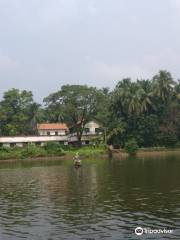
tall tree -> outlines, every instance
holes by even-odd
[[[1,134],[6,135],[29,134],[33,133],[33,129],[31,123],[31,122],[35,115],[38,108],[38,106],[33,100],[33,96],[31,91],[24,91],[26,90],[21,91],[17,89],[12,89],[4,93],[3,99],[0,103],[0,122]],[[35,106],[36,104],[36,110],[32,111],[33,106]]]
[[[86,123],[90,120],[96,116],[97,112],[99,96],[99,91],[95,88],[84,85],[65,85],[61,87],[61,90],[50,95],[44,99],[45,104],[47,108],[47,113],[54,111],[55,120],[57,121],[60,119],[68,124],[72,131],[76,133],[79,145],[81,144],[81,139],[84,128]],[[50,121],[54,120],[50,117]]]
[[[103,89],[96,90],[95,95],[97,103],[96,104],[96,112],[94,118],[98,121],[106,128],[107,128],[109,123],[111,111],[110,110],[110,94],[111,94],[108,88],[101,88]]]
[[[166,102],[170,99],[171,95],[172,97],[173,87],[175,83],[170,73],[166,71],[161,70],[158,74],[153,77],[153,88],[154,96],[156,96],[164,102]]]
[[[120,116],[121,115],[137,114],[138,115],[141,113],[148,111],[148,107],[152,106],[151,96],[151,92],[146,92],[146,89],[141,86],[140,81],[136,82],[131,82],[131,80],[129,79],[123,79],[122,81],[118,83],[113,94],[113,98],[112,96],[113,101],[113,105],[117,112],[121,112]]]

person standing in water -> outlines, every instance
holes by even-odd
[[[77,165],[81,165],[81,161],[79,157],[79,153],[77,152],[74,158],[74,164]]]

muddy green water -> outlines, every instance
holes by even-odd
[[[23,239],[34,240],[85,239],[89,240],[98,239],[163,239],[180,239],[180,154],[175,156],[164,156],[160,158],[155,157],[142,159],[110,160],[106,159],[84,160],[81,168],[75,169],[72,162],[67,160],[63,161],[26,162],[0,163],[0,240],[16,240]],[[144,234],[138,237],[134,232],[135,228],[139,226],[143,228],[160,229],[169,229],[174,231],[170,234]]]

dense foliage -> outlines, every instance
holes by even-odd
[[[25,135],[34,133],[35,129],[36,122],[38,122],[40,118],[40,105],[34,102],[33,100],[33,96],[31,91],[21,91],[17,89],[12,89],[4,93],[3,99],[0,103],[0,131],[1,135],[11,136],[16,135]]]
[[[138,147],[137,143],[135,139],[129,139],[125,144],[125,151],[131,156],[132,156],[136,155],[138,148]]]
[[[110,137],[108,142],[124,147],[126,142],[131,138],[135,139],[140,147],[163,146],[172,147],[176,145],[180,139],[180,81],[175,82],[169,72],[161,71],[151,80],[138,80],[134,83],[129,79],[124,79],[117,84],[111,95],[111,125],[109,125]]]
[[[47,117],[48,121],[53,122],[61,121],[67,123],[70,128],[71,132],[76,132],[79,144],[81,144],[81,139],[84,128],[86,123],[94,118],[99,120],[104,123],[105,123],[106,116],[101,114],[103,113],[107,114],[105,109],[106,109],[104,105],[106,100],[106,92],[103,90],[99,90],[93,87],[89,87],[85,85],[66,85],[62,86],[60,91],[51,94],[47,97],[44,100],[46,108]]]
[[[174,81],[170,73],[166,71],[161,71],[150,80],[141,80],[133,81],[128,78],[120,80],[112,91],[106,88],[98,89],[94,87],[89,87],[85,85],[64,85],[56,92],[51,94],[45,98],[42,106],[34,102],[32,92],[28,91],[21,91],[17,89],[12,89],[4,93],[2,101],[0,103],[0,134],[4,136],[21,135],[36,134],[36,124],[40,122],[66,122],[70,128],[77,136],[80,144],[81,137],[84,127],[88,121],[93,119],[98,121],[102,124],[102,128],[107,137],[108,143],[125,148],[130,139],[134,139],[139,147],[148,147],[159,146],[174,147],[179,143],[180,139],[180,81]]]
[[[78,151],[80,155],[80,156],[87,157],[91,157],[96,156],[99,154],[103,154],[105,151],[105,147],[104,145],[100,145],[95,148],[92,146],[84,146],[80,148],[78,148],[74,146],[66,145],[68,146],[58,144],[58,143],[49,142],[44,146],[36,145],[32,143],[30,143],[26,145],[22,148],[23,147],[16,147],[12,148],[8,147],[0,147],[0,160],[15,159],[39,158],[44,157],[53,157],[68,156],[72,159],[77,152]]]

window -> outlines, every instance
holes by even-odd
[[[48,130],[47,135],[50,136],[50,132]]]
[[[87,133],[91,131],[90,130],[89,128],[85,128],[85,132]]]
[[[95,128],[95,132],[98,133],[100,132],[100,129],[99,128]]]
[[[55,130],[55,135],[58,136],[58,132],[56,131]]]
[[[15,147],[17,145],[14,143],[10,143],[10,147]]]

